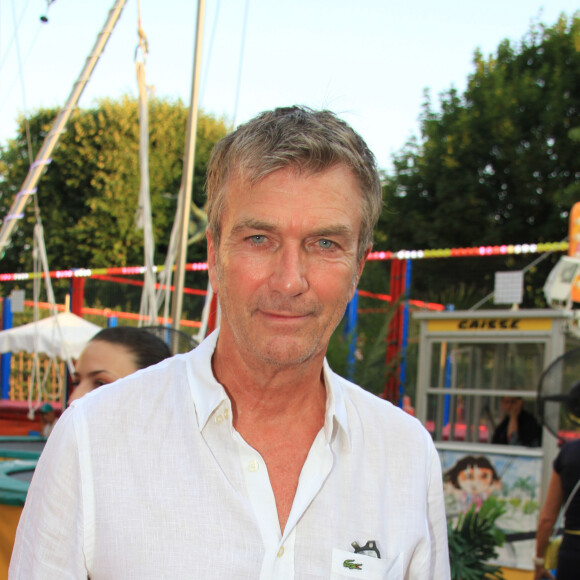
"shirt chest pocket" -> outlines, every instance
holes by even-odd
[[[335,548],[332,555],[332,563],[331,578],[336,580],[348,578],[357,578],[363,580],[403,580],[403,558],[402,552],[393,558],[380,559]]]

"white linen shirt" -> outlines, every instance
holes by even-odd
[[[119,579],[245,579],[276,580],[333,578],[443,580],[450,576],[440,462],[429,435],[419,422],[403,411],[339,377],[324,363],[327,404],[325,425],[316,438],[303,467],[286,529],[281,532],[273,493],[264,459],[233,429],[230,399],[212,374],[211,359],[217,340],[217,331],[192,352],[169,359],[102,388],[75,402],[60,418],[37,465],[19,525],[9,575],[11,580]],[[381,559],[354,552],[353,541],[362,546],[374,540]]]

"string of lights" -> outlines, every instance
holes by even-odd
[[[371,261],[408,260],[442,258],[469,257],[484,257],[504,255],[539,254],[549,252],[567,252],[569,245],[567,241],[555,242],[485,246],[461,248],[413,250],[385,251],[371,252],[367,259]],[[144,266],[97,268],[84,268],[50,271],[49,276],[56,279],[109,275],[118,276],[141,275],[146,271]],[[10,282],[28,280],[43,277],[43,273],[12,273],[0,274],[0,282]],[[196,262],[186,264],[186,271],[207,271],[207,262]],[[157,273],[165,268],[161,265],[154,268]]]

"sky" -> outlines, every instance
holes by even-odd
[[[392,158],[419,129],[419,118],[426,88],[436,108],[439,94],[453,87],[462,92],[473,69],[473,56],[476,48],[489,57],[504,38],[517,44],[535,23],[554,24],[561,13],[571,16],[580,6],[577,0],[437,0],[291,0],[205,0],[199,107],[236,125],[269,108],[297,104],[333,110],[361,134],[375,154],[380,167],[388,171],[392,166]],[[15,135],[18,115],[44,107],[63,107],[115,2],[110,0],[0,0],[0,145]],[[138,96],[135,67],[138,15],[147,38],[146,77],[157,97],[189,103],[192,87],[197,5],[194,0],[127,0],[120,18],[78,104],[82,107],[94,106],[101,97],[117,99],[124,95]]]

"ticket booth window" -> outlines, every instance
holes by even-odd
[[[478,342],[438,341],[434,340],[430,342],[431,349],[426,424],[436,441],[467,441],[485,443],[491,442],[493,431],[502,419],[502,397],[522,397],[524,408],[530,413],[535,414],[536,387],[545,361],[545,342],[514,343],[510,342]]]

